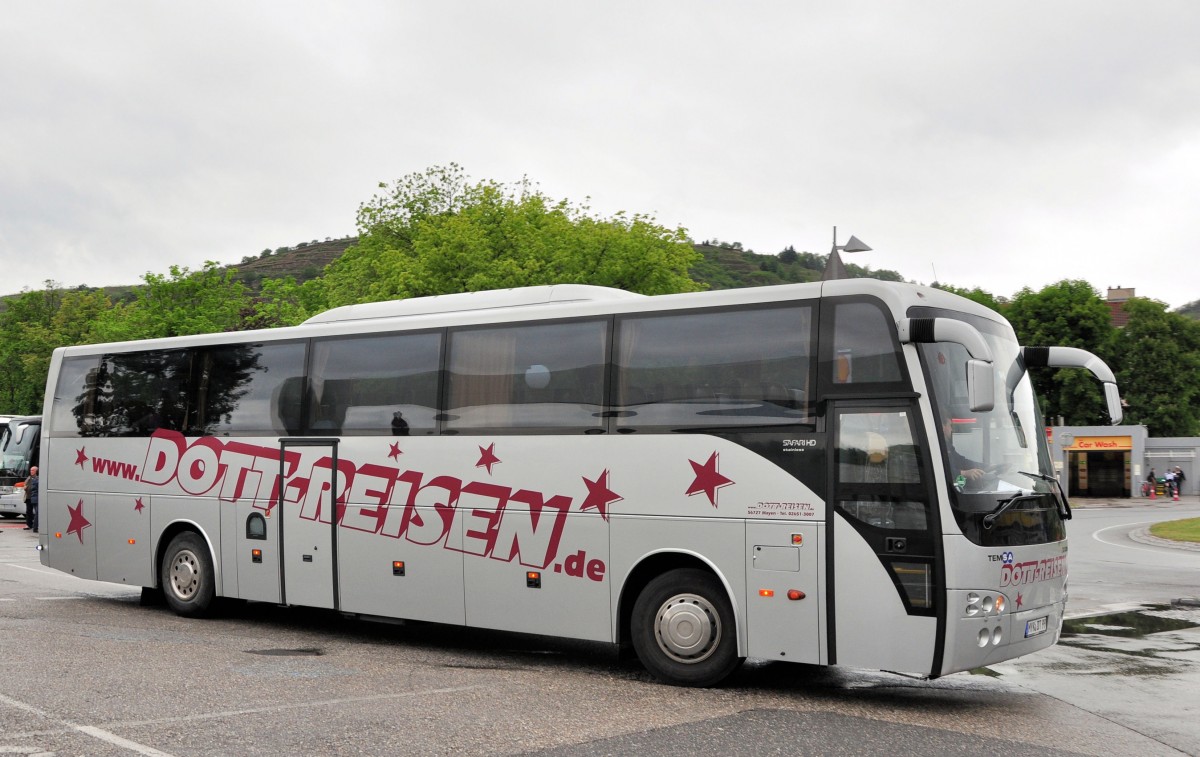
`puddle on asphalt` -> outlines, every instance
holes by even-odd
[[[1156,639],[1146,638],[1156,634],[1200,627],[1200,622],[1163,615],[1179,608],[1164,604],[1147,606],[1131,611],[1064,620],[1060,641],[1062,645],[1094,653],[1111,655],[1106,663],[1098,665],[1095,659],[1055,662],[1042,667],[1048,672],[1064,674],[1143,676],[1163,676],[1179,671],[1178,655],[1193,655],[1200,651],[1200,643],[1169,637]],[[973,675],[1000,677],[1001,673],[986,666],[969,671]]]
[[[1141,610],[1064,620],[1062,634],[1063,641],[1079,635],[1090,634],[1127,638],[1142,638],[1146,635],[1197,627],[1198,623],[1146,613],[1167,611],[1173,609],[1168,605],[1153,605]]]

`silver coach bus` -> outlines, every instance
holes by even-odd
[[[202,617],[222,598],[326,608],[363,617],[401,618],[631,645],[655,677],[680,685],[716,685],[747,657],[883,669],[936,677],[1025,654],[1055,643],[1065,604],[1068,504],[1053,469],[1028,369],[1044,366],[1084,367],[1104,382],[1114,424],[1121,412],[1111,370],[1084,350],[1022,347],[1001,315],[938,289],[869,280],[844,281],[650,297],[590,286],[565,285],[434,297],[337,308],[292,328],[58,349],[53,355],[44,410],[41,562],[77,576],[161,591],[175,612]]]

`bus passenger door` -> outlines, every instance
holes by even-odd
[[[341,490],[338,474],[338,440],[327,438],[281,438],[281,464],[279,480],[283,489],[277,507],[282,511],[278,521],[282,560],[282,596],[280,601],[285,604],[334,609],[338,609],[337,576],[337,504]],[[290,448],[297,448],[304,456],[297,470],[312,472],[306,486],[289,486],[285,481],[285,468]]]
[[[832,407],[833,448],[828,520],[828,534],[832,571],[831,614],[833,621],[830,661],[835,664],[929,675],[939,669],[942,645],[939,640],[944,620],[942,569],[937,510],[931,504],[929,467],[923,462],[916,403],[903,400],[890,403],[839,402]]]

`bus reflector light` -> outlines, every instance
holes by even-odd
[[[803,546],[803,534],[796,533],[791,535],[791,541],[792,545],[797,546]]]
[[[393,561],[392,566],[392,570],[393,576],[402,577],[406,575],[405,561]]]
[[[62,538],[62,532],[56,532],[55,534],[55,538],[60,539]]]
[[[768,598],[774,596],[774,590],[768,589],[759,589],[759,596]]]
[[[131,538],[132,539],[128,539],[128,544],[133,545],[137,544],[136,543],[136,540]]]
[[[794,601],[805,599],[806,595],[802,590],[792,589],[787,591],[787,599]]]
[[[541,589],[541,573],[537,571],[530,571],[526,573],[527,588]]]

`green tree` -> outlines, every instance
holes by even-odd
[[[1064,346],[1085,349],[1103,358],[1113,331],[1109,308],[1088,282],[1081,280],[1065,280],[1048,286],[1037,292],[1025,287],[1014,296],[1005,313],[1015,330],[1020,343],[1027,346]],[[1041,398],[1043,411],[1048,419],[1063,418],[1068,425],[1103,425],[1109,422],[1105,403],[1098,382],[1082,369],[1045,370],[1037,369],[1032,372],[1033,383]]]
[[[1192,436],[1200,433],[1200,353],[1200,322],[1179,313],[1167,312],[1165,303],[1135,297],[1123,305],[1129,317],[1127,324],[1113,335],[1110,347],[1111,360],[1126,406],[1126,422],[1146,425],[1152,437]]]
[[[991,293],[978,287],[967,289],[944,284],[934,283],[933,287],[956,294],[970,300],[989,308],[999,313],[1003,313],[1005,308],[1003,303]]]
[[[252,307],[252,313],[247,316],[244,323],[247,328],[268,328],[297,325],[312,316],[326,309],[324,295],[319,280],[311,280],[299,285],[294,278],[289,276],[283,279],[263,279],[261,290]]]
[[[0,406],[9,414],[33,414],[41,411],[46,375],[44,371],[39,374],[38,367],[47,364],[54,345],[53,334],[53,319],[61,303],[62,291],[53,281],[46,281],[44,290],[27,291],[8,299],[6,308],[0,315]]]
[[[97,316],[110,305],[102,292],[83,289],[63,291],[53,281],[47,281],[43,290],[25,292],[8,300],[6,309],[0,315],[0,411],[9,414],[36,414],[42,411],[47,373],[52,352],[57,347],[94,341],[91,329]]]
[[[470,184],[457,164],[405,176],[358,209],[359,242],[327,267],[322,286],[328,306],[467,291],[556,283],[588,283],[650,294],[697,290],[701,287],[688,276],[689,266],[699,258],[682,228],[666,229],[648,215],[618,213],[610,217],[595,216],[588,207],[548,198],[526,181],[510,186],[489,181]]]
[[[222,270],[216,262],[208,261],[201,270],[193,272],[186,267],[170,266],[168,275],[148,273],[143,276],[144,285],[136,288],[132,302],[118,304],[103,313],[96,324],[95,335],[103,341],[119,341],[177,336],[238,330],[243,327],[243,314],[252,310],[249,294],[244,284],[235,279],[236,269],[230,268]]]

